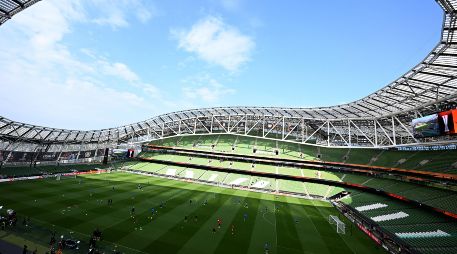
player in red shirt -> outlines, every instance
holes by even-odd
[[[221,218],[218,218],[217,220],[218,228],[221,228],[222,222]]]

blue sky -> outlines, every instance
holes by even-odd
[[[96,129],[113,127],[140,121],[162,113],[192,108],[218,106],[276,106],[299,107],[327,106],[349,102],[361,98],[393,81],[423,59],[439,40],[443,13],[434,0],[335,1],[312,1],[194,0],[147,1],[137,0],[45,0],[15,16],[0,28],[0,114],[13,120],[47,126],[74,129]]]

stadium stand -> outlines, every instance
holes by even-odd
[[[283,141],[274,141],[268,139],[227,134],[217,134],[215,135],[201,135],[177,137],[172,137],[161,140],[151,142],[151,144],[157,145],[192,148],[198,150],[226,152],[243,155],[252,155],[268,157],[275,157],[274,151],[278,149],[279,153],[278,158],[291,158],[298,159],[302,153],[303,159],[312,160],[317,160],[377,166],[392,167],[436,172],[457,173],[457,150],[441,151],[405,151],[378,149],[358,148],[349,149],[316,147],[311,145],[290,143]],[[253,147],[258,149],[257,153],[253,154]],[[232,147],[236,147],[234,151],[230,151]],[[214,143],[214,148],[210,146]]]
[[[365,217],[385,230],[391,233],[412,246],[417,251],[421,253],[456,253],[457,249],[457,226],[454,221],[446,218],[437,216],[430,212],[421,209],[415,208],[400,202],[367,193],[355,192],[355,194],[343,199],[342,202],[352,207]]]

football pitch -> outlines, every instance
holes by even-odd
[[[107,173],[65,178],[58,180],[52,179],[4,183],[0,184],[0,205],[17,211],[19,218],[18,224],[22,224],[22,218],[31,217],[31,224],[21,234],[44,246],[49,242],[49,231],[35,229],[46,228],[57,231],[58,235],[65,234],[83,242],[88,242],[90,234],[97,228],[101,229],[103,241],[99,244],[128,253],[265,253],[266,247],[269,253],[386,253],[347,220],[341,218],[346,224],[346,234],[337,234],[335,226],[329,225],[328,215],[339,215],[338,211],[326,202],[233,189],[119,172]],[[87,250],[80,250],[67,253],[87,253]],[[113,205],[107,204],[110,198]]]

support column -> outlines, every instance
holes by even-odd
[[[226,132],[229,133],[230,133],[231,118],[230,114],[228,117],[228,123],[227,127],[228,125]]]
[[[194,121],[194,127],[193,134],[196,134],[196,128],[197,122],[197,118],[195,118]]]
[[[213,127],[214,117],[212,114],[211,119],[210,132],[213,133]]]
[[[166,124],[162,123],[161,133],[162,139],[164,136],[164,131],[165,125]]]
[[[331,121],[327,120],[327,146],[330,146],[330,122]]]
[[[374,120],[374,126],[375,140],[375,147],[378,147],[378,142],[377,127],[377,120]]]
[[[285,133],[284,135],[285,131],[285,118],[283,115],[282,120],[282,140],[284,140],[284,137]]]
[[[396,145],[396,139],[395,126],[394,117],[390,118],[392,119],[392,126],[393,140],[394,145]]]
[[[263,116],[262,131],[262,137],[265,137],[265,115]]]
[[[245,123],[244,128],[245,126],[244,131],[244,135],[247,135],[247,130],[248,118],[247,120],[248,117],[246,113],[245,118]]]

